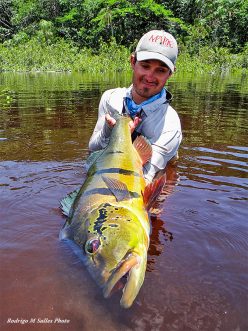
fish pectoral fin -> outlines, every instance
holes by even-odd
[[[127,187],[125,183],[122,182],[117,179],[111,178],[106,176],[102,176],[102,178],[108,188],[115,197],[118,202],[131,199],[131,196]]]
[[[133,145],[137,151],[141,159],[143,165],[148,162],[151,158],[152,154],[152,148],[151,144],[144,136],[140,135],[134,141]]]
[[[143,196],[144,202],[145,205],[147,210],[149,210],[158,197],[162,191],[164,185],[166,181],[166,174],[163,174],[161,177],[157,178],[152,182],[146,186]]]
[[[70,210],[73,203],[79,191],[79,189],[77,189],[69,194],[64,198],[60,201],[60,208],[65,216],[69,217]]]

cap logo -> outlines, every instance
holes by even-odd
[[[173,41],[169,39],[165,36],[157,35],[151,35],[151,38],[150,36],[149,41],[158,43],[165,46],[166,47],[174,48],[173,47]]]

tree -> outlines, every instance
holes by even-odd
[[[96,52],[103,41],[107,42],[114,38],[118,45],[123,45],[131,48],[144,32],[153,29],[163,29],[170,32],[193,53],[198,52],[202,46],[227,47],[236,53],[243,50],[247,41],[248,11],[248,0],[117,0],[0,0],[0,42],[11,38],[24,42],[27,37],[31,37],[43,34],[44,39],[52,41],[52,37],[57,36],[75,42],[78,46],[91,48]]]
[[[11,20],[13,15],[12,10],[12,5],[11,7],[12,1],[13,0],[2,0],[0,3],[0,41],[4,42],[3,41],[9,38],[14,34],[15,30],[13,25],[12,24]]]
[[[243,49],[247,40],[248,12],[248,0],[179,0],[175,1],[163,0],[164,1],[157,1],[173,11],[174,15],[190,25],[189,34],[187,40],[191,40],[191,44],[195,41],[198,48],[205,45],[219,47],[228,47],[237,52]]]

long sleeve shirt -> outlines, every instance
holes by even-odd
[[[179,117],[176,111],[170,106],[171,95],[167,90],[166,93],[160,98],[142,107],[142,111],[140,112],[141,122],[135,130],[147,138],[151,144],[152,148],[152,156],[149,162],[146,163],[143,168],[145,178],[149,182],[152,180],[157,172],[165,168],[168,161],[176,155],[182,139],[181,125]],[[107,146],[111,132],[111,128],[109,128],[105,120],[105,116],[108,112],[110,115],[116,112],[123,113],[123,106],[125,97],[131,97],[131,93],[132,85],[128,88],[121,88],[111,89],[104,92],[100,101],[99,107],[98,118],[95,128],[89,142],[89,147],[90,151],[93,151],[105,148]],[[126,107],[126,111],[128,114],[128,110]]]

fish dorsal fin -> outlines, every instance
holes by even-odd
[[[102,178],[106,185],[119,203],[119,201],[127,200],[131,199],[131,197],[128,189],[125,183],[122,182],[117,179],[111,178],[107,176],[102,176]]]
[[[164,174],[158,178],[154,179],[151,183],[147,185],[144,191],[143,197],[144,199],[144,203],[146,207],[147,210],[149,210],[155,202],[158,197],[160,194],[166,181],[166,174]]]
[[[85,166],[86,171],[90,170],[89,169],[95,161],[99,158],[102,153],[103,153],[104,149],[96,151],[95,151],[91,153],[88,157],[86,161]]]
[[[140,135],[134,141],[133,145],[137,151],[141,159],[143,165],[148,162],[151,158],[152,154],[152,147],[150,143],[144,136]]]
[[[79,191],[79,189],[77,189],[69,194],[64,198],[60,201],[60,207],[62,211],[62,212],[65,216],[69,217],[70,210],[73,203]]]

